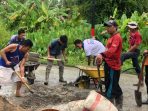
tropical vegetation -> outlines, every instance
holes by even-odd
[[[123,44],[123,51],[126,51],[128,49],[127,36],[128,31],[126,30],[126,26],[129,21],[135,21],[139,24],[139,28],[143,38],[143,42],[141,46],[141,52],[148,47],[148,25],[145,24],[148,22],[148,1],[146,0],[104,0],[98,0],[100,1],[94,0],[0,0],[0,27],[1,25],[0,32],[0,49],[7,45],[8,40],[9,40],[11,35],[15,34],[19,28],[25,28],[27,33],[27,38],[29,38],[33,41],[34,45],[32,51],[38,52],[42,56],[47,56],[47,47],[50,42],[58,37],[63,34],[66,34],[69,38],[67,51],[68,59],[69,60],[67,64],[71,65],[82,64],[86,64],[85,59],[85,55],[83,51],[75,49],[73,42],[77,37],[83,40],[91,37],[90,32],[92,22],[95,22],[95,33],[96,38],[105,44],[108,35],[99,35],[104,30],[103,23],[104,21],[108,20],[109,16],[113,16],[117,21],[119,25],[119,30],[121,33],[124,41]]]

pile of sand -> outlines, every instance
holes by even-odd
[[[15,105],[7,100],[7,99],[1,96],[0,97],[0,111],[27,111],[23,109],[19,106],[17,105]]]

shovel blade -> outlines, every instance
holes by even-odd
[[[140,92],[137,90],[135,90],[135,98],[137,105],[137,106],[141,107],[142,105],[142,97],[141,92]]]
[[[34,91],[30,90],[30,93],[34,94]]]

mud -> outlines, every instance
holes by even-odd
[[[25,109],[31,108],[32,109],[37,109],[41,107],[45,107],[45,106],[49,105],[49,104],[54,106],[56,104],[69,103],[67,102],[78,100],[85,99],[89,92],[89,90],[83,90],[77,91],[78,89],[74,87],[68,87],[61,85],[57,85],[55,89],[55,87],[51,87],[49,88],[42,85],[37,84],[33,86],[32,85],[33,89],[37,89],[35,93],[36,94],[29,94],[29,95],[25,97],[25,101],[24,99],[23,102],[19,105]]]
[[[32,94],[25,88],[25,86],[22,87],[21,92],[26,96],[24,97],[15,97],[14,93],[15,91],[15,84],[11,83],[11,82],[7,84],[2,84],[2,88],[0,90],[0,95],[2,96],[8,101],[14,105],[14,106],[11,107],[17,106],[23,109],[17,110],[20,111],[24,111],[22,110],[29,111],[40,111],[39,109],[49,108],[55,106],[55,105],[66,104],[71,101],[80,100],[82,100],[86,98],[88,94],[91,89],[80,89],[78,88],[65,85],[63,83],[59,83],[58,67],[57,66],[53,66],[53,68],[52,68],[49,80],[49,85],[47,86],[44,85],[45,73],[45,69],[46,69],[45,65],[40,65],[35,72],[36,78],[34,85],[31,85],[31,87],[35,92],[36,93]],[[123,105],[123,111],[148,111],[148,105],[144,105],[141,107],[140,108],[136,106],[134,95],[134,90],[136,90],[136,87],[133,86],[134,83],[137,83],[138,80],[136,75],[131,75],[124,73],[125,74],[121,74],[120,84],[123,91],[124,100]],[[79,75],[79,69],[70,67],[65,67],[64,78],[68,83],[75,81]],[[145,86],[141,88],[142,96],[143,100],[145,100],[147,98],[146,93],[146,88]],[[13,111],[18,111],[16,110],[10,110]],[[92,84],[93,88],[94,90],[94,86]],[[1,111],[3,111],[4,110],[0,110]]]

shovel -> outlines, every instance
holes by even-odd
[[[139,92],[141,84],[141,83],[143,76],[144,65],[146,58],[146,56],[144,56],[142,63],[142,65],[141,72],[139,76],[139,80],[137,90],[135,90],[135,98],[137,105],[137,106],[141,107],[142,105],[142,95],[140,91]]]
[[[29,85],[25,82],[23,82],[23,83],[29,91],[30,92],[33,94],[34,93],[31,89]],[[16,71],[15,70],[13,66],[11,67],[12,69],[15,73],[21,80],[22,82],[22,79],[18,72]]]

